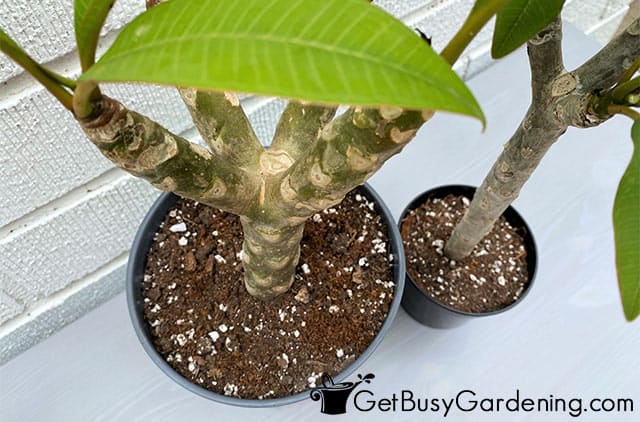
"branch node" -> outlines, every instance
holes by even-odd
[[[575,76],[571,73],[565,73],[554,80],[553,85],[552,83],[551,93],[553,97],[558,97],[566,95],[570,93],[576,89],[577,85],[577,80]]]

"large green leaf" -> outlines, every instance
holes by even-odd
[[[636,318],[640,313],[640,120],[636,120],[632,128],[632,136],[634,147],[632,159],[621,180],[616,195],[613,212],[614,233],[616,250],[616,259],[618,278],[625,316],[630,321]]]
[[[565,0],[512,0],[499,11],[497,15],[492,46],[492,56],[495,58],[500,58],[505,56],[524,44],[529,39],[548,25],[559,15]]]
[[[100,31],[109,12],[116,0],[74,0],[74,23],[77,46],[83,70],[87,69],[93,64],[95,57],[95,52]]]
[[[466,86],[444,61],[416,34],[400,22],[380,9],[361,0],[205,0],[195,3],[184,1],[171,1],[159,5],[141,15],[125,28],[108,51],[81,79],[100,81],[134,81],[194,87],[215,90],[227,90],[302,99],[318,103],[372,106],[377,105],[393,105],[406,108],[444,110],[483,118],[481,109]]]

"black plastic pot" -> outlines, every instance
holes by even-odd
[[[296,402],[310,397],[309,390],[288,397],[262,400],[229,397],[209,391],[185,378],[171,367],[154,347],[153,340],[149,325],[144,317],[144,307],[141,289],[148,251],[159,226],[169,210],[178,201],[178,196],[166,192],[160,196],[153,205],[139,228],[133,243],[127,268],[126,291],[129,312],[137,336],[143,347],[154,363],[169,377],[188,390],[207,399],[226,404],[244,407],[276,407]],[[388,315],[379,332],[367,349],[352,363],[334,378],[339,382],[343,380],[355,371],[374,351],[390,328],[400,306],[404,284],[404,279],[406,271],[404,253],[399,232],[391,213],[380,197],[372,188],[365,184],[358,192],[376,204],[376,208],[387,227],[390,250],[393,255],[393,268],[395,291]]]
[[[426,294],[411,277],[407,271],[405,287],[402,299],[402,306],[409,315],[421,324],[434,328],[453,328],[461,325],[475,318],[496,315],[511,309],[521,302],[530,290],[534,280],[537,266],[537,252],[535,242],[531,230],[519,213],[511,205],[503,214],[507,221],[522,234],[527,255],[526,259],[529,276],[528,281],[518,300],[507,306],[496,311],[481,313],[472,313],[460,311],[437,301]],[[475,187],[460,185],[446,185],[429,190],[419,195],[405,208],[400,217],[398,227],[400,227],[404,218],[408,212],[418,207],[431,198],[443,198],[450,194],[466,197],[472,199],[476,189]]]

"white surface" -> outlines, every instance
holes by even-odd
[[[577,420],[597,421],[638,420],[640,409],[640,324],[626,324],[620,308],[615,277],[610,211],[616,185],[630,155],[629,122],[615,119],[602,127],[585,131],[570,130],[553,148],[515,205],[532,226],[539,248],[539,268],[535,285],[524,302],[508,313],[470,323],[453,331],[439,331],[422,327],[401,311],[392,329],[369,361],[358,372],[373,372],[377,377],[369,387],[379,398],[408,388],[421,397],[450,397],[465,389],[472,389],[482,396],[499,395],[509,399],[518,388],[525,396],[538,397],[634,398],[636,413],[623,415],[587,413]],[[278,409],[251,410],[223,406],[192,395],[165,377],[149,360],[136,339],[129,322],[123,294],[118,296],[0,368],[0,414],[2,421],[201,421],[224,420],[280,421],[327,420],[319,412],[319,403],[308,400]],[[373,184],[397,215],[411,198],[424,189],[446,183],[479,183],[501,146],[523,114],[527,104],[528,72],[522,51],[497,64],[474,79],[471,85],[484,107],[489,123],[487,133],[482,136],[479,124],[460,117],[440,115],[430,122],[406,150],[375,177]],[[445,419],[453,421],[572,420],[567,414],[508,413],[492,414],[455,412]],[[350,403],[348,415],[330,420],[442,420],[442,414],[355,412]],[[571,29],[566,30],[568,65],[574,65],[596,48],[595,44]]]

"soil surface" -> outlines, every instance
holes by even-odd
[[[320,384],[320,375],[324,372],[334,376],[356,359],[371,343],[386,318],[395,288],[391,263],[393,259],[386,233],[387,229],[372,203],[363,195],[353,192],[340,205],[314,215],[306,225],[295,282],[289,292],[268,303],[260,302],[249,295],[244,288],[241,259],[242,233],[239,220],[236,216],[181,198],[167,215],[149,252],[143,285],[145,315],[155,339],[155,346],[171,366],[188,379],[216,393],[249,399],[265,399],[289,396]]]
[[[528,282],[528,275],[524,242],[522,235],[501,216],[491,232],[478,244],[469,257],[457,262],[446,257],[443,251],[446,241],[466,211],[470,202],[467,197],[449,195],[444,198],[431,198],[424,204],[408,213],[403,220],[401,230],[407,261],[407,269],[411,277],[428,296],[439,302],[461,311],[475,313],[482,313],[495,311],[510,305],[519,298]]]

